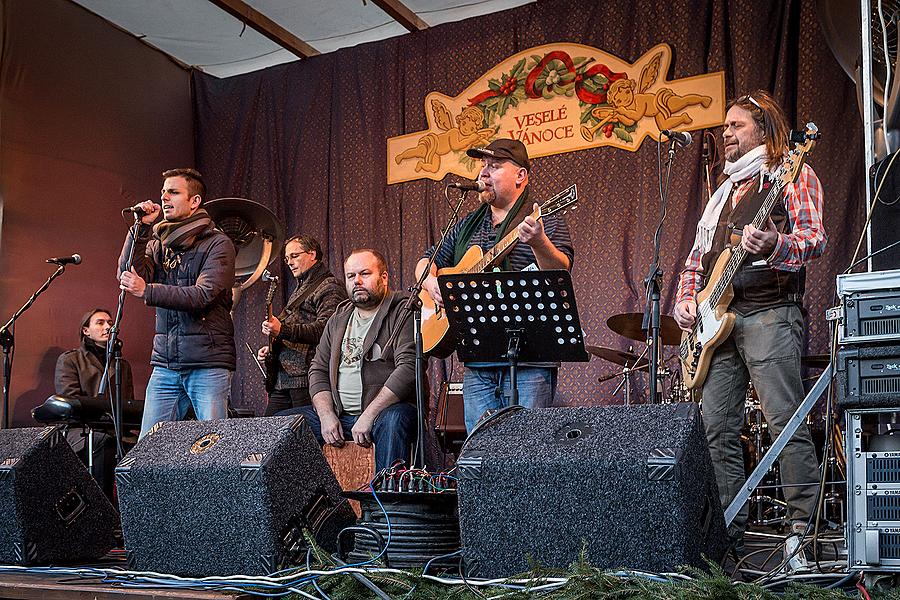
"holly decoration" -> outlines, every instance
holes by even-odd
[[[517,62],[510,71],[488,81],[488,89],[469,99],[469,105],[478,106],[485,112],[485,125],[490,126],[492,122],[506,113],[508,109],[527,99],[540,99],[551,100],[557,96],[577,96],[582,110],[580,123],[590,126],[600,122],[592,111],[599,107],[609,107],[606,94],[612,82],[628,77],[626,72],[614,72],[607,66],[586,57],[570,57],[568,53],[561,51],[552,51],[542,55],[533,55]],[[627,126],[615,120],[604,124],[600,130],[606,138],[615,137],[627,142],[634,141],[631,135],[637,128],[636,124]]]

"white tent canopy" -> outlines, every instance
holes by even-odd
[[[300,59],[300,54],[328,53],[342,48],[401,35],[413,30],[483,15],[526,4],[535,0],[72,0],[184,64],[218,77],[229,77]],[[260,28],[268,30],[268,36],[260,32]]]

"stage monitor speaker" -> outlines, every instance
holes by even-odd
[[[125,543],[131,569],[195,576],[267,574],[295,564],[305,557],[307,545],[302,531],[307,530],[325,550],[334,550],[339,531],[356,520],[306,421],[300,415],[230,420],[166,422],[156,425],[128,454],[115,470]]]
[[[894,153],[874,165],[872,169],[872,193],[873,201],[878,187],[883,183],[878,202],[873,212],[871,221],[872,243],[873,252],[886,247],[898,240],[898,231],[900,231],[900,156],[891,164]],[[872,257],[872,271],[900,269],[900,244],[886,251]]]
[[[516,411],[499,415],[470,437],[458,461],[460,527],[466,563],[472,576],[493,578],[510,576],[530,570],[532,562],[545,567],[566,568],[586,549],[589,562],[600,568],[628,568],[654,572],[671,571],[682,565],[705,566],[703,556],[717,562],[726,550],[724,519],[698,406],[688,403],[661,405],[553,408]]]
[[[0,429],[0,564],[46,565],[82,563],[98,559],[114,547],[118,516],[113,506],[70,447],[59,427],[50,426],[43,428]]]

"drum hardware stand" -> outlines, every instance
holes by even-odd
[[[620,373],[616,373],[612,377],[606,378],[602,378],[597,382],[601,382],[611,378],[621,376],[622,380],[612,393],[613,396],[617,395],[620,389],[624,389],[624,406],[629,406],[631,403],[631,382],[630,377],[633,372],[643,370],[643,368],[636,369],[626,364]],[[647,346],[635,361],[634,364],[640,364],[641,360],[647,352]],[[633,346],[629,346],[629,352],[633,352]]]

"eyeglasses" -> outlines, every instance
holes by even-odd
[[[306,250],[308,251],[304,251],[297,253],[292,253],[285,256],[284,261],[286,264],[293,260],[297,259],[304,254],[315,253],[311,250]]]
[[[739,98],[736,103],[743,103],[748,102],[754,106],[761,111],[765,112],[762,107],[758,102],[758,101],[748,94]]]

